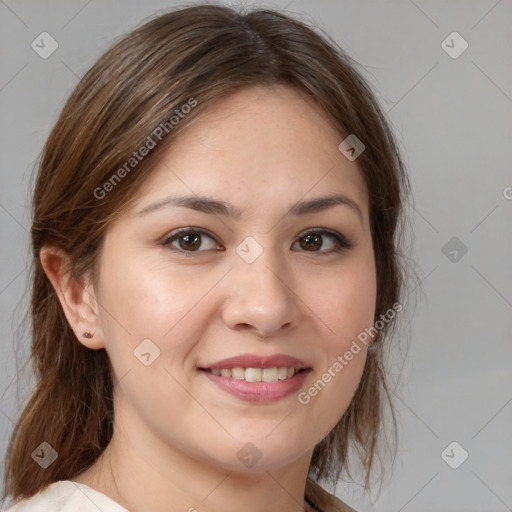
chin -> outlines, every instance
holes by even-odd
[[[308,450],[306,441],[302,439],[295,440],[278,434],[268,436],[269,430],[257,437],[248,435],[239,438],[226,440],[223,444],[214,443],[216,447],[215,454],[205,448],[201,453],[204,458],[206,453],[209,463],[222,467],[227,470],[245,473],[252,473],[262,471],[273,471],[281,469],[301,458]],[[315,445],[311,444],[311,451]]]

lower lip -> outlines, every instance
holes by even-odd
[[[300,389],[310,371],[309,369],[296,374],[294,377],[274,382],[248,382],[244,380],[219,376],[207,371],[202,371],[211,381],[225,391],[240,399],[249,402],[274,402],[282,399],[292,394]]]

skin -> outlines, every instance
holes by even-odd
[[[281,85],[245,89],[215,104],[181,133],[141,188],[134,207],[110,224],[97,266],[96,283],[87,275],[75,282],[60,271],[65,255],[47,246],[40,254],[44,269],[58,292],[66,316],[80,342],[91,349],[105,348],[113,364],[115,421],[113,440],[93,466],[73,479],[106,494],[131,511],[240,510],[241,503],[248,512],[303,510],[305,483],[314,446],[335,426],[347,408],[359,383],[366,357],[365,347],[306,405],[299,403],[296,393],[274,403],[247,403],[217,388],[197,367],[243,353],[270,355],[282,353],[303,359],[313,368],[301,389],[308,389],[348,349],[358,334],[373,323],[376,295],[376,277],[365,184],[356,162],[350,162],[337,148],[343,139],[316,105],[291,88]],[[138,211],[172,194],[208,196],[232,204],[243,212],[239,219],[169,205],[140,216]],[[350,197],[361,211],[342,204],[300,216],[284,215],[295,202],[337,193]],[[326,234],[313,249],[305,244],[303,232],[309,228],[327,228],[343,234],[354,246],[329,253],[336,243]],[[212,234],[201,238],[199,250],[192,251],[183,239],[164,245],[163,240],[181,227],[202,228]],[[133,356],[137,345],[149,337],[161,353],[148,367]],[[264,249],[254,262],[248,263],[234,250],[249,235]],[[244,467],[236,453],[250,441],[263,456],[252,468]],[[83,331],[95,333],[91,339],[83,338]]]

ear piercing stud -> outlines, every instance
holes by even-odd
[[[91,339],[93,336],[94,335],[89,332],[83,332],[83,337],[89,339]]]

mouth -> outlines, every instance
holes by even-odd
[[[312,369],[307,363],[294,357],[281,354],[265,356],[246,354],[215,362],[198,368],[208,379],[212,383],[222,390],[243,401],[250,402],[268,403],[278,401],[296,392],[303,384]]]
[[[247,368],[239,367],[221,369],[217,368],[210,369],[206,368],[200,370],[210,373],[214,375],[228,378],[232,378],[236,380],[243,380],[247,382],[264,382],[269,383],[291,379],[299,373],[307,371],[303,368],[282,367],[260,368],[251,367]]]

